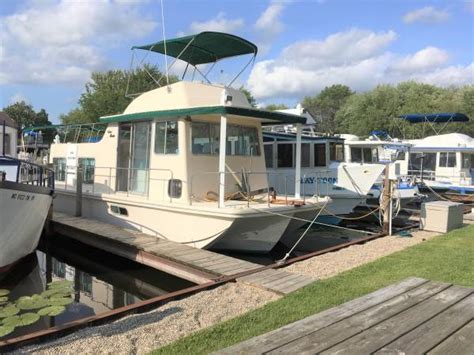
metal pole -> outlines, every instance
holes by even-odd
[[[2,141],[2,155],[5,156],[6,148],[6,122],[4,119],[3,124]]]
[[[299,199],[301,196],[300,192],[301,186],[301,161],[302,151],[301,147],[302,133],[302,127],[299,123],[295,125],[297,130],[296,135],[297,133],[296,140],[296,160],[295,181],[295,198]]]
[[[219,208],[223,208],[225,201],[225,172],[226,166],[225,168],[226,152],[226,140],[227,120],[227,116],[222,114],[220,122],[220,131],[219,154],[219,200],[218,204]]]
[[[393,181],[391,180],[389,180],[389,189],[390,193],[389,204],[389,236],[392,236],[392,228],[393,210],[392,199],[393,193],[392,188],[393,190]]]
[[[386,164],[385,171],[385,176],[383,184],[383,194],[381,202],[381,207],[384,213],[383,216],[383,233],[388,235],[389,231],[389,221],[390,217],[389,213],[390,193],[390,189],[389,191],[390,186],[389,173],[389,164]]]
[[[76,172],[76,191],[75,216],[77,217],[81,217],[82,215],[82,187],[83,175],[83,171],[81,166],[78,166]]]

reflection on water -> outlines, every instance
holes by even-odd
[[[74,282],[74,302],[66,307],[66,311],[55,317],[41,317],[39,321],[29,326],[15,328],[14,332],[0,339],[1,340],[15,337],[82,318],[98,314],[123,306],[188,287],[194,285],[189,282],[141,265],[83,245],[71,240],[52,238],[50,242],[43,242],[38,251],[24,259],[13,268],[0,282],[0,287],[10,290],[9,300],[14,301],[23,296],[28,296],[41,293],[46,289],[46,284],[51,281],[68,280]]]

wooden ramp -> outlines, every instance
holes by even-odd
[[[444,283],[434,282],[418,278],[410,278],[339,306],[322,312],[218,352],[218,354],[242,354],[283,353],[294,354],[303,353],[346,354],[472,354],[474,347],[474,289]]]
[[[73,217],[65,214],[54,212],[52,220],[54,231],[59,234],[75,239],[83,243],[115,254],[193,282],[201,284],[222,278],[236,276],[237,281],[282,294],[286,294],[296,290],[316,280],[306,276],[294,274],[280,269],[276,270],[232,257],[170,241],[98,221],[80,217]]]

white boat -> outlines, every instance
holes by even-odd
[[[303,127],[302,139],[300,191],[305,196],[329,196],[333,202],[319,216],[326,216],[325,220],[341,221],[335,216],[352,213],[355,207],[370,197],[369,193],[384,168],[381,164],[359,163],[349,163],[344,161],[344,139],[336,136],[326,136],[313,132],[312,126]],[[288,191],[290,194],[294,193],[296,137],[293,127],[270,127],[264,131],[264,148],[267,168],[271,184],[279,191]]]
[[[418,140],[412,140],[413,147],[410,154],[409,173],[418,176],[423,183],[431,189],[437,192],[450,192],[465,195],[474,194],[474,139],[464,134],[458,133],[450,133],[441,135],[431,136]]]
[[[451,112],[447,113],[417,114],[405,114],[398,117],[412,124],[422,124],[422,130],[424,134],[430,128],[436,135],[409,141],[412,145],[409,162],[409,173],[418,177],[427,189],[439,193],[446,192],[461,200],[465,197],[467,201],[473,200],[474,188],[474,139],[462,133],[441,134],[448,124],[468,122],[470,117],[461,113]]]
[[[4,273],[17,261],[35,250],[39,241],[52,201],[54,189],[54,177],[52,171],[43,167],[20,160],[16,158],[16,143],[17,132],[16,125],[5,113],[1,113],[0,118],[0,273]]]
[[[409,175],[408,168],[409,154],[412,144],[386,136],[380,137],[379,132],[374,132],[368,139],[362,140],[357,136],[346,134],[340,136],[345,139],[345,160],[349,163],[373,163],[388,166],[389,172],[389,179],[396,181],[395,188],[395,195],[402,200],[409,200],[418,198],[420,195],[416,180],[413,176]],[[382,173],[377,181],[374,185],[369,193],[375,198],[379,198],[383,185],[384,173]]]
[[[290,233],[303,223],[291,217],[303,213],[316,214],[330,199],[317,197],[303,200],[298,196],[281,196],[282,191],[274,191],[268,181],[263,150],[261,126],[267,124],[301,124],[306,121],[299,116],[261,110],[251,107],[243,93],[229,86],[182,81],[143,93],[134,99],[122,114],[100,118],[100,124],[90,126],[89,132],[96,132],[101,124],[107,126],[96,136],[86,135],[83,126],[60,129],[55,143],[51,145],[50,161],[56,168],[57,197],[54,206],[55,210],[68,213],[74,213],[77,167],[83,166],[83,216],[92,218],[196,247],[253,252],[269,252],[285,233]],[[213,32],[204,32],[199,34],[170,40],[160,42],[136,48],[168,55],[185,61],[199,72],[197,65],[215,62],[223,58],[246,54],[256,55],[257,47],[244,39],[228,34]]]

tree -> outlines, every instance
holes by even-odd
[[[338,111],[346,102],[348,98],[355,93],[347,86],[338,84],[327,87],[314,97],[305,97],[302,104],[308,111],[311,115],[320,120],[317,124],[320,131],[332,134],[340,132],[340,126],[336,115]]]
[[[131,97],[125,97],[126,93],[131,94],[138,94],[166,85],[166,78],[162,76],[161,71],[155,65],[145,65],[144,67],[130,71],[122,70],[112,70],[105,72],[94,72],[91,76],[91,81],[85,85],[85,92],[79,97],[79,107],[74,109],[67,114],[60,116],[61,121],[68,124],[97,122],[101,116],[116,114],[122,113],[130,103],[132,99]],[[178,81],[177,77],[171,75],[169,78],[170,84]],[[155,82],[152,78],[160,81]]]
[[[48,119],[48,115],[46,111],[42,108],[39,112],[35,112],[32,105],[28,104],[24,101],[20,101],[22,102],[17,102],[4,108],[3,107],[3,111],[9,115],[18,125],[18,127],[22,128],[36,126],[50,125],[51,123]]]
[[[255,98],[253,97],[251,93],[248,89],[244,88],[244,86],[241,86],[239,89],[246,97],[249,103],[252,107],[257,107],[257,103]]]
[[[271,111],[282,110],[288,109],[288,105],[287,107],[286,105],[281,103],[282,104],[270,104],[265,107],[265,110]]]

